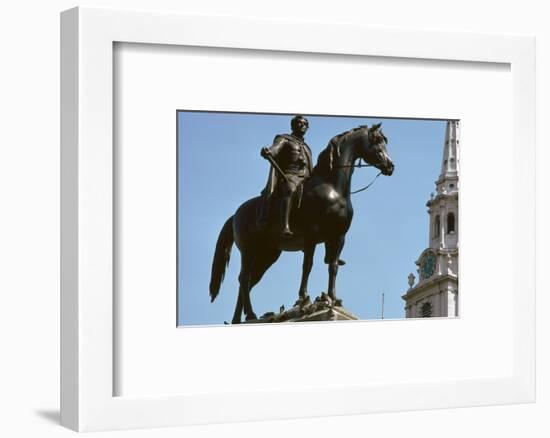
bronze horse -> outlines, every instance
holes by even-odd
[[[269,267],[276,262],[282,251],[303,251],[304,255],[298,303],[305,303],[309,301],[307,289],[308,279],[312,267],[315,248],[318,243],[325,243],[326,251],[325,260],[328,264],[329,279],[328,284],[328,296],[337,303],[335,284],[340,254],[343,248],[346,234],[352,222],[353,210],[350,195],[351,179],[356,161],[361,159],[380,170],[383,175],[393,174],[394,166],[386,150],[387,139],[380,129],[381,123],[368,128],[366,124],[333,137],[327,147],[320,153],[311,177],[305,181],[303,195],[300,207],[294,210],[291,217],[291,226],[296,236],[287,240],[281,238],[279,226],[260,227],[257,222],[257,214],[262,202],[262,197],[256,197],[244,202],[225,223],[218,238],[213,259],[210,286],[211,302],[217,297],[228,264],[233,242],[241,252],[241,268],[239,278],[239,291],[232,324],[240,323],[243,308],[247,321],[257,319],[252,307],[250,297],[251,290],[260,280]]]

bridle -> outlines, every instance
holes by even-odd
[[[383,164],[382,162],[379,162],[375,164],[362,163],[362,159],[360,157],[358,163],[356,163],[345,165],[341,165],[336,168],[357,168],[376,167]],[[382,173],[382,171],[379,171],[379,172],[373,179],[370,183],[363,187],[357,190],[349,192],[351,196],[352,195],[366,190],[372,186],[376,180]]]
[[[362,159],[360,158],[358,163],[355,163],[347,165],[341,165],[337,167],[340,168],[358,168],[375,167],[382,164],[381,162],[374,164],[362,163]],[[376,180],[382,173],[382,171],[379,171],[379,172],[370,183],[360,189],[353,191],[350,192],[350,195],[352,195],[366,190],[372,186]]]
[[[376,167],[376,164],[374,164],[362,163],[360,158],[359,163],[355,164],[345,165],[338,166],[338,168],[359,168],[372,167]],[[382,171],[379,171],[379,172],[370,183],[360,189],[353,191],[350,192],[350,195],[352,195],[366,190],[373,185],[376,180],[382,173]],[[377,163],[377,164],[381,164],[382,163]]]

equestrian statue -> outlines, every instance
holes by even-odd
[[[311,151],[303,138],[310,124],[304,116],[295,116],[291,122],[292,133],[277,135],[269,148],[262,148],[260,154],[271,163],[268,181],[261,195],[244,202],[224,224],[218,238],[213,259],[209,290],[212,303],[218,295],[230,257],[233,244],[239,249],[241,256],[241,268],[239,276],[239,289],[232,324],[240,323],[243,309],[246,321],[257,320],[250,299],[250,291],[260,280],[269,267],[275,263],[283,251],[303,251],[302,276],[296,305],[304,305],[310,302],[307,287],[316,244],[325,243],[325,261],[328,265],[329,274],[327,295],[334,303],[341,304],[336,295],[335,283],[339,265],[345,263],[339,258],[354,214],[351,199],[351,179],[355,167],[365,167],[357,161],[363,160],[369,165],[375,167],[384,175],[391,176],[395,167],[386,150],[387,140],[381,129],[381,123],[370,126],[362,125],[333,137],[319,156],[316,165],[312,167]]]

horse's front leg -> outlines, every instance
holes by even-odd
[[[306,240],[304,243],[302,273],[301,282],[299,292],[299,298],[296,304],[302,305],[306,304],[310,302],[310,298],[307,289],[309,276],[313,265],[313,261],[315,250],[316,244],[312,241]]]
[[[339,263],[339,258],[345,242],[345,236],[343,235],[332,240],[326,241],[326,257],[328,260],[328,270],[329,274],[328,289],[328,294],[330,298],[334,301],[336,305],[341,305],[341,300],[338,300],[336,296],[336,278],[338,271]]]

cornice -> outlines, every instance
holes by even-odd
[[[458,287],[458,276],[449,274],[442,275],[435,275],[426,280],[421,281],[415,286],[410,289],[403,295],[402,294],[402,299],[406,300],[420,294],[422,292],[436,284],[441,283],[444,281],[449,281],[454,282]]]
[[[438,202],[450,199],[457,200],[458,202],[459,192],[458,190],[450,193],[442,193],[438,194],[433,198],[427,201],[426,206],[429,207]]]

